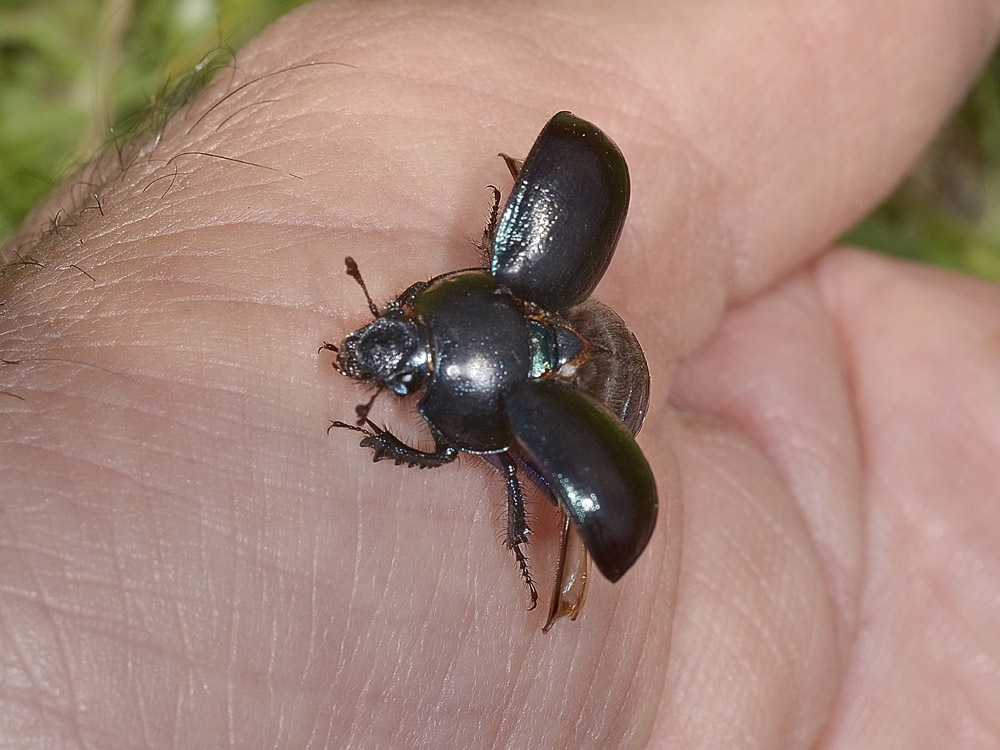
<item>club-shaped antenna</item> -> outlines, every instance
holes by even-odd
[[[352,257],[348,256],[345,259],[346,270],[347,274],[354,278],[361,288],[365,296],[370,310],[374,318],[378,318],[380,314],[368,291],[357,264]]]

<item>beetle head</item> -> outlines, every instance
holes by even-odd
[[[426,379],[430,360],[428,344],[419,325],[400,310],[390,309],[372,322],[348,335],[338,349],[336,367],[342,373],[356,380],[371,382],[391,390],[400,395],[407,395],[420,387]]]

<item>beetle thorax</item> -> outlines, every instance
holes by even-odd
[[[447,441],[466,452],[490,452],[506,450],[511,441],[503,411],[502,397],[510,385],[528,378],[530,367],[530,337],[527,320],[514,299],[498,288],[488,272],[473,269],[433,278],[412,300],[413,310],[430,333],[433,361],[431,378],[419,407],[422,415]]]

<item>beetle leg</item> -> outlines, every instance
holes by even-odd
[[[486,188],[492,191],[492,203],[488,220],[483,230],[482,238],[479,243],[474,243],[481,253],[483,265],[489,267],[493,242],[498,222],[499,216],[501,196],[500,190],[495,185],[490,185]]]
[[[363,433],[366,437],[361,441],[360,446],[373,449],[373,462],[384,460],[393,460],[397,466],[402,465],[419,468],[435,468],[454,461],[459,452],[457,448],[444,441],[439,435],[435,433],[435,450],[431,452],[423,451],[406,444],[389,431],[379,427],[370,420],[366,420],[369,429],[334,420],[328,429],[335,427],[344,428]]]
[[[508,500],[507,504],[508,520],[505,544],[514,554],[523,579],[529,591],[531,602],[528,609],[533,610],[537,604],[538,595],[530,571],[527,559],[520,546],[528,544],[528,536],[532,533],[527,523],[524,501],[515,463],[507,452],[496,454],[506,481]]]
[[[492,193],[492,203],[488,223],[484,229],[483,244],[484,249],[491,246],[497,225],[500,207],[501,193],[497,187],[490,185],[489,188]]]

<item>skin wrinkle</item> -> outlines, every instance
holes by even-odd
[[[57,710],[64,717],[63,728],[70,730],[71,735],[82,748],[90,745],[85,739],[79,711],[82,704],[76,695],[75,684],[65,641],[65,634],[57,623],[58,610],[53,607],[44,587],[32,569],[29,568],[30,579],[38,591],[43,618],[49,626],[65,689],[65,698],[60,690],[54,697],[65,707]]]
[[[326,639],[329,625],[323,627],[322,638],[318,637],[318,630],[320,626],[320,608],[318,604],[320,575],[319,570],[319,551],[320,539],[318,534],[311,534],[312,543],[309,557],[310,561],[310,569],[309,578],[306,582],[310,589],[310,604],[308,616],[309,622],[309,641],[307,657],[305,668],[307,672],[312,672],[317,669],[317,656],[319,652],[318,641]],[[309,729],[307,747],[316,740],[319,727],[316,717],[309,724]],[[350,612],[351,603],[350,599],[346,608]]]
[[[105,547],[110,558],[113,579],[119,584],[120,592],[117,604],[121,613],[120,618],[124,624],[137,618],[134,613],[138,608],[130,606],[132,598],[129,594],[125,583],[127,579],[123,569],[117,547],[116,527],[109,523],[107,543]],[[150,733],[146,713],[143,709],[143,696],[137,692],[130,696],[129,702],[135,704],[139,725],[147,745],[150,745]],[[124,657],[127,684],[133,684],[134,650],[132,639],[127,639]],[[155,545],[159,541],[154,529],[153,537]],[[159,551],[154,545],[154,554]]]
[[[739,600],[726,602],[729,609],[743,617],[775,659],[780,659],[781,649],[777,648],[773,637],[769,636],[766,626],[755,617],[747,606],[742,606]],[[751,577],[756,585],[769,596],[766,586],[769,577],[758,570],[754,570],[752,563],[752,557],[745,553],[738,542],[725,533],[720,533],[720,538],[727,543],[733,555],[744,563],[742,570],[747,570],[752,573]],[[731,488],[744,498],[752,501],[754,495],[747,489],[742,487],[738,477],[716,466],[712,468],[720,478],[727,480]],[[706,578],[695,579],[711,589],[711,580]],[[740,651],[733,651],[734,656],[738,656]],[[720,597],[718,602],[723,603],[725,599]],[[752,666],[748,661],[747,666]],[[772,605],[776,602],[771,600]]]
[[[626,673],[624,698],[614,711],[608,717],[607,725],[613,728],[617,734],[621,735],[623,742],[631,736],[644,745],[648,742],[652,727],[641,726],[632,721],[632,712],[625,709],[631,706],[637,705],[649,688],[635,683],[628,679]],[[646,633],[652,631],[656,622],[650,619],[629,623],[626,617],[622,617],[626,622],[625,637],[636,637],[631,631],[640,630]],[[596,703],[602,699],[603,693],[596,680],[592,685],[589,697]],[[578,726],[578,736],[587,736],[590,730],[590,726],[582,726]],[[648,642],[647,638],[639,638],[637,642]],[[594,731],[594,738],[601,736]],[[631,664],[633,672],[637,665]],[[623,668],[625,662],[620,662]]]
[[[28,657],[14,631],[9,628],[11,617],[6,614],[6,609],[0,608],[0,624],[7,636],[4,640],[14,652],[21,665],[21,671],[27,678],[36,691],[42,691],[50,693],[50,697],[55,697],[52,690],[46,685],[39,674],[32,668],[36,666],[35,660]],[[6,554],[14,553],[22,557],[25,551],[18,542],[16,527],[9,522],[8,513],[5,506],[0,506],[0,510],[6,522],[4,532],[9,536],[12,543],[3,547]],[[33,604],[38,602],[41,598],[41,593],[36,580],[32,580],[34,587],[30,590],[14,592],[16,596],[23,597]],[[10,595],[9,587],[4,586],[3,594]],[[31,699],[24,699],[27,704]]]
[[[804,461],[803,452],[813,455],[827,437],[817,433],[799,419],[788,421],[792,414],[803,412],[800,400],[787,400],[782,392],[789,385],[773,378],[773,370],[780,363],[782,354],[772,352],[773,345],[759,343],[750,349],[742,344],[747,323],[729,324],[717,338],[716,349],[723,352],[732,347],[747,349],[751,357],[761,361],[741,364],[733,370],[740,373],[736,384],[730,387],[725,401],[720,403],[716,394],[711,392],[695,396],[702,409],[712,402],[715,410],[742,425],[758,442],[777,467],[804,517],[816,551],[825,562],[823,573],[830,582],[834,597],[845,613],[851,611],[850,603],[856,595],[845,587],[851,575],[850,558],[839,560],[826,552],[837,540],[828,527],[837,528],[836,522],[831,522],[824,497],[832,490],[839,492],[840,486],[831,485],[825,467],[829,461]],[[804,336],[812,340],[834,341],[812,332],[814,328],[827,329],[826,313],[817,310],[811,303],[802,309],[800,291],[813,288],[811,283],[802,284],[800,279],[775,291],[776,300],[769,302],[762,310],[776,321],[776,330],[783,333],[777,338],[791,338],[796,330],[802,328]],[[831,403],[841,403],[832,397],[837,393],[844,393],[843,406],[850,404],[848,386],[837,377],[834,394],[829,394],[824,385],[823,401]],[[696,372],[682,376],[679,389],[682,393],[698,374],[716,366],[707,360]],[[846,485],[856,485],[860,471],[857,458],[848,458],[844,462],[854,480]],[[736,311],[736,321],[748,320],[757,308],[752,302],[744,311]],[[845,436],[854,433],[852,440],[838,439],[838,443],[848,446],[858,440],[858,426],[844,431]],[[854,630],[849,617],[841,623],[843,637]],[[821,474],[814,478],[807,463],[811,463]],[[840,450],[831,453],[839,466]],[[859,497],[857,486],[847,497]],[[846,425],[857,422],[849,419],[841,421]],[[804,370],[800,379],[810,377]],[[824,352],[822,359],[825,363],[829,356]],[[795,321],[787,332],[788,321]],[[808,320],[808,330],[801,324]]]
[[[799,676],[798,683],[805,674],[805,668],[792,652],[782,659],[780,649],[773,649],[774,640],[767,637],[768,628],[762,626],[760,615],[754,616],[747,606],[752,606],[758,592],[768,595],[767,576],[753,576],[759,583],[756,587],[749,589],[745,586],[737,584],[735,588],[744,593],[734,599],[731,595],[725,597],[726,583],[719,589],[712,582],[718,580],[725,580],[726,574],[720,575],[712,569],[708,571],[708,578],[701,577],[697,570],[690,570],[686,573],[688,581],[708,581],[709,589],[720,592],[719,606],[706,608],[702,606],[697,607],[698,614],[688,614],[687,621],[695,617],[700,641],[708,640],[712,642],[711,659],[720,659],[715,643],[731,641],[723,634],[727,631],[717,632],[707,638],[701,632],[701,628],[712,627],[714,620],[713,611],[728,614],[735,612],[742,612],[749,622],[753,623],[754,627],[750,629],[740,628],[734,630],[740,634],[737,640],[731,640],[734,655],[738,654],[748,670],[741,676],[744,681],[752,679],[762,663],[766,663],[755,656],[757,648],[747,648],[746,638],[752,633],[757,633],[762,639],[759,643],[763,646],[767,641],[772,644],[772,652],[778,654],[780,662],[786,670],[791,667],[794,676]],[[709,435],[705,437],[713,447],[709,453],[703,454],[699,460],[707,462],[715,479],[723,479],[723,485],[719,488],[713,488],[712,492],[720,497],[731,498],[731,486],[738,486],[753,496],[753,488],[745,486],[738,468],[740,461],[736,461],[731,468],[719,465],[713,458],[713,454],[732,440],[734,436],[723,439],[721,435]],[[758,681],[758,685],[749,696],[738,704],[741,708],[734,707],[734,716],[739,716],[743,710],[755,713],[750,706],[765,699],[769,692],[769,683],[767,679]],[[698,585],[690,588],[682,588],[678,605],[681,612],[693,609],[690,597],[698,595]],[[722,746],[733,740],[733,736],[724,733],[729,730],[716,728],[722,733],[699,738],[699,742]],[[783,723],[789,726],[802,718],[796,710],[796,706],[793,702],[779,715],[783,717]],[[756,461],[760,458],[750,444],[745,442],[745,438],[738,438],[741,446],[740,450],[748,459]],[[764,746],[785,746],[784,742],[790,738],[772,734],[769,740],[762,740]],[[672,676],[671,685],[679,686],[685,672],[675,671],[682,668],[674,662],[671,666]],[[698,554],[697,549],[700,545],[696,542],[685,545],[685,558]],[[727,546],[745,560],[743,546],[735,540]],[[697,536],[698,529],[694,527],[686,530],[685,539],[690,540]],[[739,519],[732,519],[733,530],[740,531],[746,524]],[[792,695],[801,695],[801,690],[796,691],[795,680],[788,688]],[[694,659],[694,664],[698,664],[697,655],[688,655],[686,660],[682,654],[682,661]],[[731,499],[732,504],[738,507],[744,506],[737,499]],[[724,693],[714,692],[716,699],[724,700]],[[782,686],[787,684],[789,675],[785,674],[781,681]],[[716,554],[720,561],[728,560],[728,556]],[[685,636],[686,632],[682,630],[679,634],[675,631],[675,637]],[[721,535],[717,532],[714,536],[724,539],[729,535]],[[672,720],[664,716],[665,721],[672,726]],[[738,731],[735,724],[732,731]],[[748,699],[755,703],[745,703]],[[807,732],[804,737],[812,736]],[[712,541],[713,547],[718,541]],[[693,441],[690,437],[687,444]],[[713,618],[706,621],[705,617]],[[817,620],[822,619],[814,615]]]

